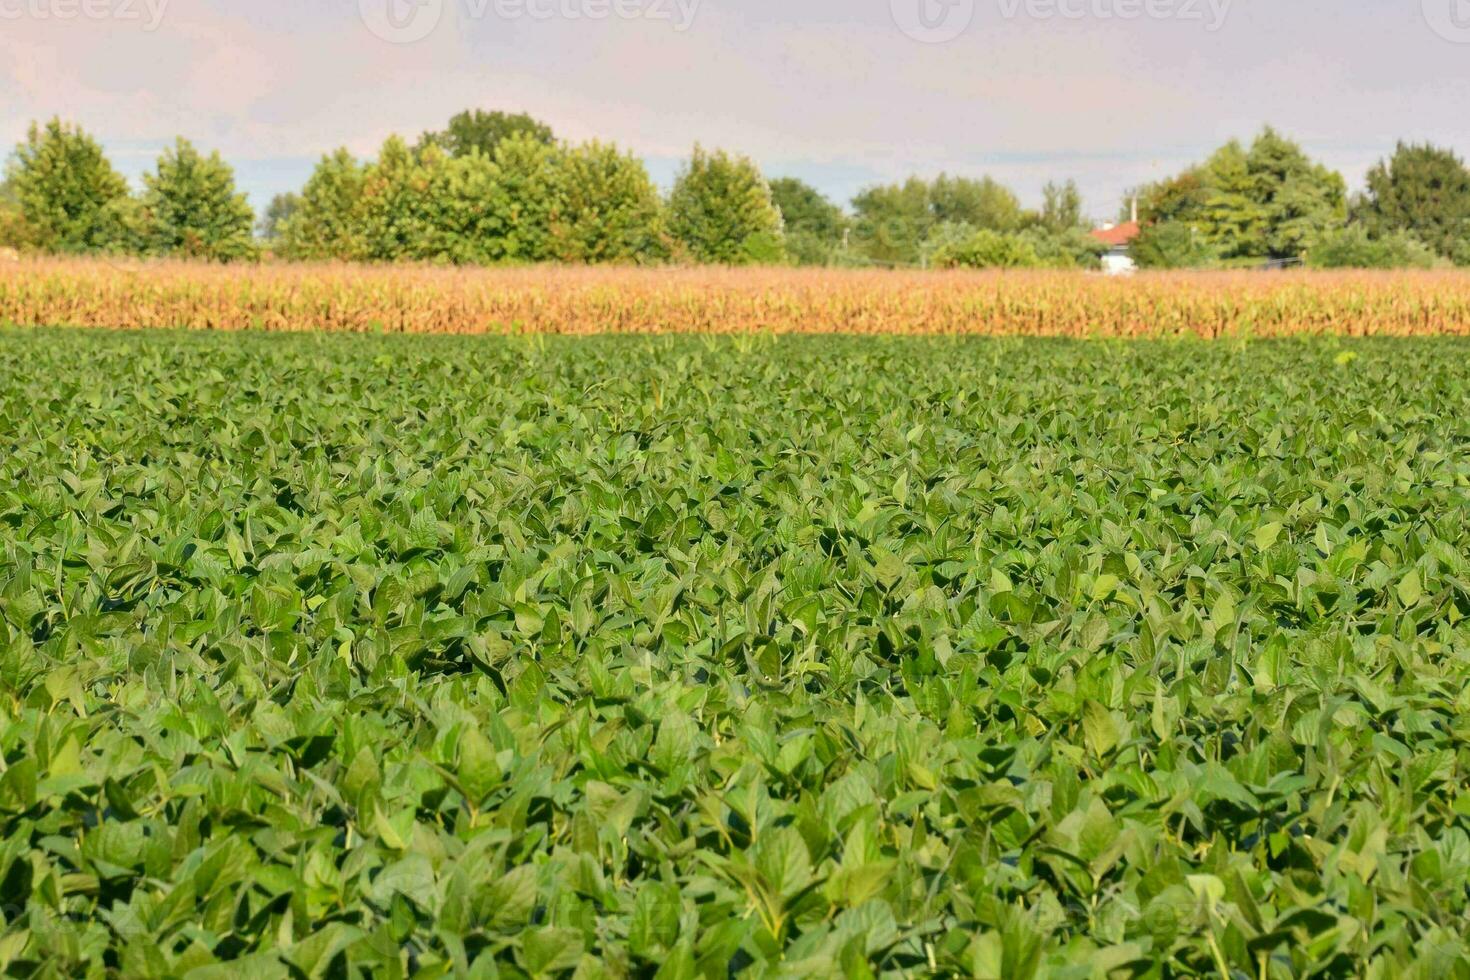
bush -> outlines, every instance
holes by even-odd
[[[1192,227],[1182,222],[1166,221],[1144,227],[1130,249],[1131,256],[1139,267],[1163,269],[1197,268],[1216,264],[1219,256],[1202,234],[1197,233]]]
[[[1032,244],[1020,235],[1003,233],[981,229],[961,242],[945,244],[935,251],[932,261],[935,266],[943,268],[1039,268],[1044,264]]]
[[[1107,250],[1106,246],[1092,237],[1087,231],[1076,227],[1054,227],[1040,226],[1028,229],[1020,234],[1020,239],[1030,246],[1044,267],[1062,269],[1098,269],[1101,264],[1101,257]]]
[[[1439,260],[1434,251],[1406,232],[1392,232],[1375,238],[1362,226],[1354,225],[1324,236],[1308,254],[1308,264],[1315,268],[1331,269],[1336,268],[1391,269],[1402,268],[1431,269]]]

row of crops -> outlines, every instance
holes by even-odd
[[[0,337],[0,972],[38,977],[835,976],[1470,977],[1470,345],[1462,341],[1094,342],[825,337],[483,338],[9,330]]]
[[[271,265],[252,267],[94,259],[30,259],[0,265],[0,323],[135,328],[472,334],[755,333],[913,334],[1070,337],[1275,337],[1300,335],[1403,336],[1470,334],[1470,276],[1462,272],[1217,272],[1151,273],[1121,280],[1077,272],[898,272],[881,270],[555,267],[464,269],[407,266]]]

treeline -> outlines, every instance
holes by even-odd
[[[1309,159],[1299,146],[1268,127],[1249,147],[1232,140],[1202,163],[1168,179],[1139,188],[1136,194],[1142,230],[1131,251],[1141,266],[1172,268],[1255,265],[1263,261],[1304,261],[1312,266],[1374,268],[1470,265],[1470,170],[1452,151],[1428,145],[1399,144],[1393,156],[1371,169],[1363,192],[1350,199],[1343,176]]]
[[[787,263],[831,266],[1096,268],[1104,247],[1091,236],[1075,182],[1048,184],[1041,209],[1025,209],[1011,190],[992,179],[949,176],[867,188],[843,208],[800,179],[767,179],[746,156],[696,147],[668,195],[660,194],[640,159],[610,144],[560,142],[548,126],[524,114],[468,111],[414,141],[391,137],[372,160],[360,160],[344,149],[323,157],[302,190],[271,200],[258,224],[227,163],[181,139],[165,152],[134,194],[90,135],[59,120],[33,126],[11,159],[0,193],[0,244],[27,251],[179,256],[225,261],[272,256],[299,260],[418,261],[450,264],[565,263]],[[1452,152],[1428,146],[1404,146],[1370,173],[1365,193],[1349,201],[1343,177],[1309,158],[1298,145],[1267,128],[1249,147],[1230,142],[1197,167],[1134,192],[1144,229],[1131,250],[1140,265],[1176,268],[1304,260],[1323,267],[1470,264],[1470,172]]]

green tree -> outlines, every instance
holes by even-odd
[[[1024,213],[1018,198],[1010,189],[989,177],[974,179],[941,174],[930,186],[930,211],[934,222],[965,222],[983,230],[1010,232],[1018,230],[1023,223]]]
[[[12,181],[0,181],[0,248],[27,250],[34,246],[33,236],[29,227],[26,223]]]
[[[363,196],[368,169],[343,148],[322,157],[300,194],[297,206],[280,226],[277,247],[282,256],[305,260],[352,260],[366,258],[368,250],[364,231]]]
[[[1243,257],[1261,257],[1267,255],[1268,217],[1267,208],[1251,169],[1248,154],[1238,141],[1231,141],[1214,153],[1202,169],[1202,201],[1196,210],[1178,210],[1169,220],[1182,228],[1188,228],[1194,246],[1205,245],[1211,255],[1228,258]],[[1175,245],[1181,242],[1176,231]],[[1195,254],[1187,250],[1182,255]]]
[[[433,145],[416,154],[401,137],[394,135],[386,140],[376,160],[365,169],[362,185],[360,229],[364,246],[363,257],[372,261],[395,261],[431,258],[434,251],[442,245],[442,231],[435,217],[434,189],[437,175],[446,165],[448,158],[444,151]]]
[[[669,201],[670,232],[689,257],[697,261],[730,264],[780,261],[783,256],[783,227],[781,214],[773,202],[770,188],[756,165],[748,158],[719,151],[709,152],[696,144],[690,161],[679,175]]]
[[[295,193],[276,194],[267,206],[257,225],[257,230],[261,238],[273,242],[280,238],[282,230],[287,222],[301,207],[301,197]]]
[[[1136,200],[1139,222],[1145,225],[1180,220],[1196,217],[1205,202],[1208,192],[1203,173],[1204,168],[1196,167],[1175,176],[1133,190],[1124,198],[1119,221],[1131,221],[1133,204]]]
[[[486,111],[475,109],[459,113],[450,120],[445,130],[425,133],[415,150],[421,150],[430,145],[437,146],[453,158],[465,157],[476,151],[491,159],[501,142],[514,136],[525,137],[546,145],[552,144],[555,140],[552,128],[524,113],[508,113],[501,111]]]
[[[596,141],[563,150],[560,159],[561,169],[562,216],[554,232],[556,258],[563,261],[587,263],[649,261],[661,259],[668,254],[663,207],[659,193],[641,160],[610,145]]]
[[[1253,143],[1248,155],[1248,168],[1256,186],[1256,199],[1264,210],[1266,234],[1265,245],[1267,256],[1278,258],[1302,256],[1324,233],[1342,226],[1346,218],[1346,183],[1340,175],[1310,160],[1299,146],[1268,127]]]
[[[854,216],[854,237],[859,249],[868,259],[881,264],[916,264],[921,260],[924,246],[936,224],[930,208],[930,190],[927,182],[916,176],[900,184],[875,186],[862,191],[852,201]]]
[[[869,188],[853,199],[855,217],[854,230],[859,249],[872,261],[887,264],[915,264],[924,260],[929,248],[927,244],[937,227],[963,225],[973,229],[1009,233],[1020,230],[1027,218],[1014,192],[990,178],[973,179],[942,174],[931,183],[915,177],[903,183]]]
[[[1043,189],[1043,205],[1039,217],[1039,224],[1048,231],[1058,233],[1084,228],[1085,223],[1082,213],[1082,201],[1081,194],[1074,180],[1068,180],[1062,184],[1048,182]]]
[[[155,172],[144,176],[143,199],[146,247],[150,253],[226,261],[252,257],[257,253],[252,234],[254,215],[245,195],[237,191],[233,172],[216,151],[205,157],[188,141],[179,137],[174,147],[162,153]]]
[[[493,160],[496,182],[493,199],[489,206],[496,212],[501,233],[494,255],[494,261],[525,263],[545,262],[557,258],[559,253],[557,235],[568,213],[564,148],[524,135],[512,135],[497,145]]]
[[[1368,174],[1366,191],[1354,205],[1354,217],[1374,237],[1386,237],[1398,232],[1408,233],[1440,255],[1470,265],[1470,171],[1455,153],[1428,144],[1414,145],[1399,143],[1392,158],[1377,164]]]
[[[28,243],[41,250],[64,253],[80,253],[118,250],[126,236],[119,222],[120,204],[129,195],[126,181],[110,164],[98,143],[81,129],[54,119],[42,126],[31,124],[26,139],[16,150],[6,175],[18,214],[17,227],[23,224]]]
[[[813,187],[797,178],[785,177],[770,181],[772,199],[782,215],[788,255],[799,265],[826,265],[831,263],[842,246],[848,227],[847,217],[842,210]]]
[[[1346,218],[1346,188],[1342,176],[1311,160],[1298,145],[1267,127],[1247,149],[1234,140],[1217,150],[1206,162],[1174,178],[1142,188],[1138,194],[1143,224],[1176,224],[1190,231],[1197,246],[1202,241],[1212,253],[1223,259],[1287,258],[1303,255],[1319,237],[1340,226]],[[1170,232],[1177,245],[1179,232]]]

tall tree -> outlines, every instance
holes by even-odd
[[[929,187],[929,211],[934,223],[963,223],[978,229],[1005,233],[1018,230],[1023,223],[1023,210],[1017,196],[1008,188],[988,176],[976,179],[941,174]]]
[[[552,129],[547,125],[525,113],[510,113],[475,109],[462,112],[454,116],[443,131],[424,133],[416,149],[421,150],[429,145],[436,145],[454,158],[463,157],[477,151],[491,158],[501,142],[513,136],[521,136],[549,146],[555,139]]]
[[[881,263],[912,264],[922,261],[937,245],[930,240],[937,234],[947,241],[968,238],[978,231],[1009,233],[1019,230],[1027,218],[1015,193],[989,177],[977,179],[942,174],[930,183],[914,176],[903,183],[869,188],[853,199],[855,235],[860,249],[870,259]]]
[[[1075,181],[1070,179],[1061,184],[1048,182],[1043,189],[1043,204],[1040,216],[1040,225],[1050,232],[1058,233],[1085,226],[1082,211],[1082,197]]]
[[[1454,152],[1427,144],[1413,145],[1399,143],[1392,158],[1377,164],[1368,174],[1366,191],[1355,204],[1354,216],[1375,239],[1399,232],[1410,234],[1441,256],[1453,259],[1460,264],[1470,264],[1470,170]]]
[[[287,222],[301,206],[301,197],[295,193],[285,193],[274,196],[267,206],[258,223],[257,229],[261,238],[273,242],[280,238],[282,230]]]
[[[180,137],[160,158],[155,172],[144,176],[144,199],[146,247],[151,253],[227,261],[255,256],[255,246],[252,234],[254,215],[245,195],[237,191],[233,171],[215,151],[205,157],[188,141]]]
[[[31,124],[25,141],[16,150],[6,177],[30,241],[41,250],[68,253],[106,251],[118,248],[125,237],[120,215],[129,192],[125,180],[111,165],[97,142],[81,129],[54,118],[43,126]]]
[[[367,247],[363,229],[363,195],[366,169],[345,147],[322,157],[300,194],[298,205],[280,226],[278,249],[287,257],[306,260],[348,260],[366,258]]]
[[[784,257],[782,215],[773,202],[771,189],[755,164],[748,158],[723,151],[707,151],[696,144],[690,161],[679,175],[669,201],[670,232],[689,257],[697,261],[730,264],[779,261]]]
[[[1346,218],[1346,184],[1341,175],[1311,160],[1299,145],[1268,127],[1253,143],[1248,154],[1248,168],[1255,182],[1256,195],[1264,210],[1266,230],[1265,253],[1277,258],[1301,256],[1324,234],[1341,226]]]
[[[632,154],[619,151],[614,145],[594,142],[566,149],[561,157],[564,210],[554,235],[556,259],[574,262],[626,262],[654,260],[667,255],[665,218],[659,194],[642,161]]]
[[[1175,224],[1189,232],[1190,240],[1204,249],[1170,249],[1173,254],[1210,254],[1225,259],[1285,258],[1303,255],[1315,241],[1342,224],[1346,216],[1346,185],[1341,176],[1309,158],[1297,144],[1267,127],[1247,149],[1234,140],[1217,150],[1206,162],[1176,177],[1139,189],[1141,219],[1147,224]],[[1182,231],[1171,230],[1169,241],[1182,240]]]
[[[785,177],[770,181],[772,199],[783,217],[787,250],[792,259],[802,265],[824,265],[830,262],[841,245],[848,226],[844,212],[812,186],[796,178]]]
[[[927,181],[913,176],[903,183],[871,187],[858,194],[852,201],[854,216],[854,236],[861,252],[869,259],[878,263],[913,264],[920,260],[924,245],[935,225],[930,206],[930,190]]]

